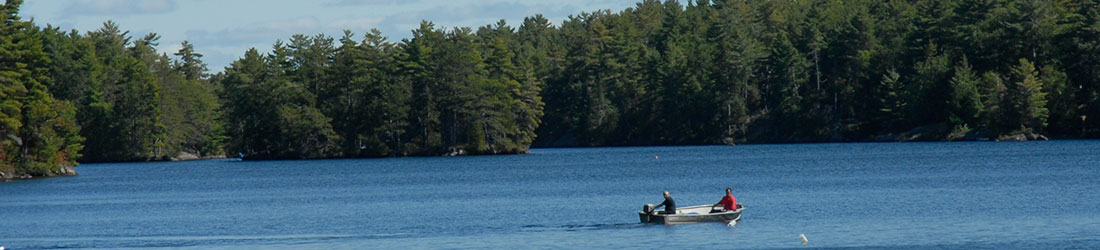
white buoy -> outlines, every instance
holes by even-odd
[[[736,220],[734,220],[730,221],[727,225],[727,226],[732,227],[736,226],[737,222]],[[0,250],[2,250],[1,248]]]
[[[801,239],[802,244],[804,245],[808,243],[808,240],[804,234],[800,234],[799,236]]]

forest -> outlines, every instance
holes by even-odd
[[[98,30],[83,32],[38,25],[19,17],[20,0],[8,0],[2,10],[0,49],[0,173],[37,176],[61,174],[79,162],[168,160],[227,156],[249,159],[284,159],[526,153],[530,147],[602,146],[942,140],[1027,140],[1053,138],[1094,138],[1100,134],[1100,0],[948,0],[944,1],[858,0],[748,1],[744,0],[644,1],[624,10],[577,13],[556,24],[540,15],[525,18],[516,28],[503,21],[479,27],[442,27],[425,20],[408,37],[394,42],[376,30],[338,36],[298,34],[274,43],[267,53],[251,48],[225,69],[208,69],[196,47],[185,41],[176,54],[157,54],[158,34],[134,36],[109,20]]]

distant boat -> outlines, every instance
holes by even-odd
[[[739,221],[741,218],[741,213],[744,208],[742,204],[738,204],[736,210],[722,211],[720,206],[708,205],[702,205],[679,208],[676,210],[676,214],[660,214],[653,210],[653,204],[648,204],[638,213],[642,223],[675,224],[680,224],[706,222],[719,222],[728,223],[732,221]]]

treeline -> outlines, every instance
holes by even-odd
[[[285,83],[236,92],[270,97],[284,96],[277,89],[298,88],[304,97],[283,97],[273,103],[260,98],[223,96],[234,123],[231,151],[279,157],[378,156],[459,152],[491,153],[523,151],[534,137],[534,146],[658,145],[780,142],[993,139],[1023,139],[1095,136],[1100,113],[1100,1],[953,0],[949,1],[690,1],[648,1],[618,12],[602,11],[572,16],[557,26],[541,16],[528,17],[515,29],[502,22],[473,30],[465,28],[441,30],[426,22],[409,38],[392,45],[374,31],[357,43],[348,32],[337,46],[329,36],[293,36],[288,44],[277,43],[269,55],[249,54],[229,68],[222,86],[250,86],[264,81]],[[276,79],[256,78],[260,71]],[[234,80],[244,75],[252,81]],[[270,108],[290,104],[291,108]]]
[[[4,4],[0,57],[0,154],[0,172],[49,173],[80,161],[123,161],[228,155],[264,159],[515,153],[524,152],[531,146],[654,145],[829,141],[994,139],[1096,137],[1100,123],[1100,0],[801,1],[644,1],[620,12],[600,11],[572,16],[557,26],[541,16],[528,17],[516,28],[502,22],[477,28],[440,28],[425,20],[408,38],[393,43],[375,29],[359,37],[349,31],[340,37],[295,35],[263,54],[253,48],[222,72],[209,75],[199,53],[187,42],[172,56],[156,53],[158,36],[152,33],[136,40],[109,21],[100,29],[83,34],[19,20],[17,0]]]
[[[678,1],[645,1],[618,13],[604,11],[573,16],[558,27],[538,33],[547,54],[540,55],[535,66],[546,85],[543,94],[547,109],[536,146],[595,145],[639,145],[831,141],[991,139],[1011,139],[1015,136],[1095,137],[1100,113],[1100,1],[964,0],[930,1],[750,1],[691,1],[685,6]],[[519,31],[534,30],[526,23]]]
[[[277,42],[270,53],[262,55],[253,49],[213,79],[225,88],[222,93],[229,137],[228,149],[251,159],[316,158],[333,157],[370,157],[408,155],[523,153],[535,138],[534,130],[538,126],[543,104],[539,96],[541,83],[530,64],[533,48],[504,23],[480,28],[475,32],[468,28],[441,29],[426,21],[413,32],[413,37],[394,44],[375,29],[359,40],[348,30],[336,45],[332,37],[295,35],[287,43]]]
[[[52,26],[40,27],[18,17],[21,0],[8,0],[2,7],[3,21],[0,25],[0,145],[0,178],[73,174],[72,169],[78,159],[83,162],[155,160],[185,157],[224,156],[223,141],[216,88],[203,78],[205,66],[192,46],[185,42],[175,58],[155,52],[159,37],[153,33],[136,40],[112,22],[108,22],[100,29],[83,34],[76,31],[64,31]]]
[[[45,176],[71,173],[70,168],[76,165],[76,159],[80,157],[82,139],[78,134],[79,127],[75,123],[76,109],[71,103],[53,98],[46,87],[51,82],[46,66],[49,62],[49,55],[43,51],[43,44],[37,33],[38,29],[28,22],[22,21],[17,14],[20,1],[10,0],[0,7],[0,180],[25,175]]]
[[[184,42],[175,58],[156,52],[159,36],[153,32],[135,40],[110,20],[100,29],[83,34],[73,31],[65,32],[50,26],[34,31],[34,35],[41,38],[44,52],[50,56],[42,66],[50,80],[45,83],[53,97],[76,105],[76,121],[84,138],[81,162],[161,160],[187,155],[198,157],[225,154],[220,145],[223,136],[217,112],[219,106],[214,86],[201,79],[206,68],[191,44]]]

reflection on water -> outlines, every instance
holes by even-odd
[[[283,247],[327,249],[396,248],[661,248],[802,248],[800,234],[805,234],[811,247],[922,248],[1100,248],[1100,168],[1100,141],[1054,141],[1019,143],[884,143],[556,149],[534,150],[532,155],[261,162],[224,160],[166,163],[90,164],[78,167],[81,176],[0,183],[0,211],[4,211],[0,244],[9,248],[268,248]],[[661,191],[669,190],[680,206],[716,203],[728,186],[747,208],[736,227],[715,223],[668,226],[637,223],[636,211],[642,204],[661,202]]]

